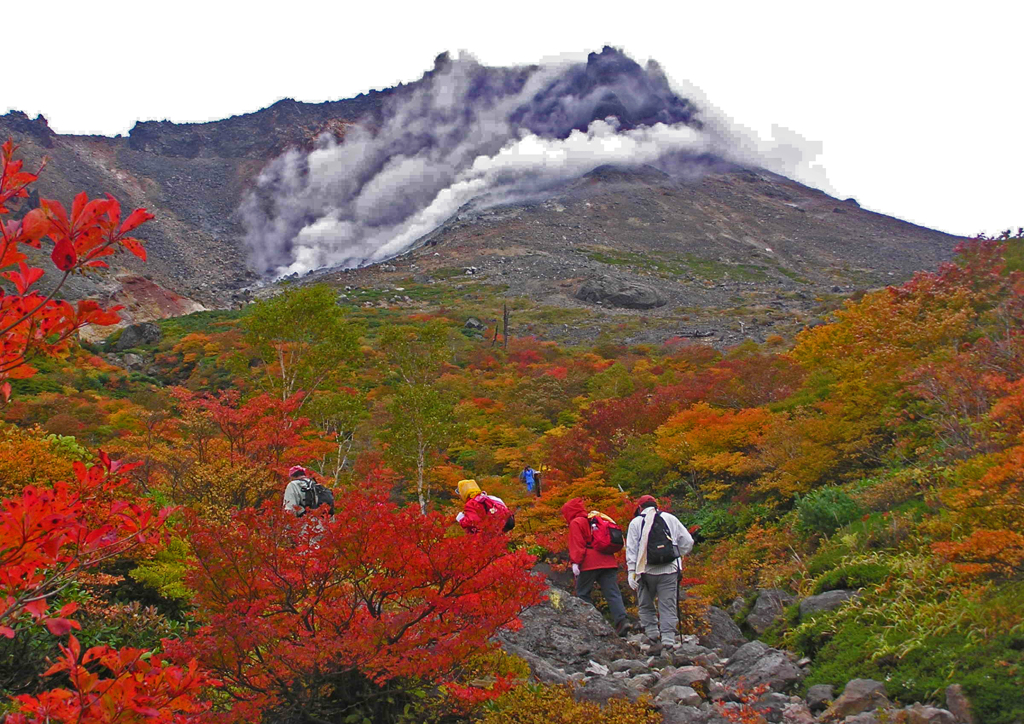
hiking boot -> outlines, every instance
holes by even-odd
[[[652,641],[647,652],[648,656],[660,656],[662,652],[662,645],[660,641]]]
[[[614,629],[617,635],[621,637],[625,637],[629,633],[630,627],[630,623],[628,618],[623,618],[614,624]]]

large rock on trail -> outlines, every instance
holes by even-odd
[[[784,651],[772,648],[759,641],[753,641],[739,648],[732,656],[725,670],[728,684],[735,687],[739,686],[748,689],[764,684],[777,691],[787,691],[804,677],[804,672],[792,662]]]
[[[573,696],[579,701],[590,701],[602,704],[613,698],[621,698],[635,701],[639,698],[640,693],[620,679],[602,676],[590,679],[583,686],[573,690]]]
[[[700,636],[699,641],[701,646],[711,649],[720,649],[725,656],[729,656],[740,646],[744,645],[747,641],[740,629],[726,611],[712,606],[708,611],[707,617],[710,624],[710,632]]]
[[[502,644],[510,644],[541,658],[554,667],[571,672],[582,672],[591,660],[608,663],[618,659],[631,658],[634,652],[617,636],[612,628],[592,605],[560,589],[550,587],[546,601],[528,609],[521,614],[522,628],[517,631],[503,631],[496,636]]]
[[[799,605],[800,616],[803,618],[821,612],[833,610],[841,606],[849,600],[856,597],[857,593],[852,590],[834,590],[803,599]]]
[[[759,589],[758,596],[752,609],[746,618],[746,623],[760,636],[771,624],[781,616],[785,608],[795,602],[795,597],[781,590],[775,589]]]
[[[846,717],[872,711],[876,709],[889,707],[890,703],[886,695],[884,684],[875,680],[865,679],[854,679],[848,682],[843,692],[832,704],[828,710],[828,717],[832,719],[841,720]]]
[[[585,281],[575,295],[577,299],[589,302],[606,304],[612,306],[633,309],[650,309],[666,305],[667,300],[660,292],[652,287],[633,282],[618,280],[608,276],[601,276]]]

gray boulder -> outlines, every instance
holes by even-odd
[[[120,336],[111,348],[115,351],[122,351],[137,347],[156,344],[162,339],[162,332],[159,326],[153,323],[146,322],[127,326],[122,331]]]
[[[855,679],[848,682],[843,692],[832,704],[829,708],[829,718],[839,719],[890,706],[883,682],[867,679]]]
[[[784,691],[789,689],[804,677],[804,672],[792,662],[785,652],[770,647],[759,641],[753,641],[739,648],[733,655],[725,669],[727,684],[734,687],[741,686],[748,689],[764,684],[777,691]]]
[[[782,724],[814,724],[815,720],[814,716],[806,704],[801,703],[790,703],[783,708],[782,715]]]
[[[663,724],[709,724],[709,719],[707,713],[693,706],[683,705],[671,705],[660,707],[663,718]]]
[[[470,317],[465,321],[464,327],[471,330],[476,330],[478,331],[486,329],[486,327],[480,320],[475,317]]]
[[[601,276],[585,281],[575,295],[578,300],[632,309],[650,309],[665,305],[667,300],[659,291],[651,287],[633,282],[618,280],[608,276]]]
[[[710,625],[710,632],[700,636],[699,641],[701,646],[711,649],[720,650],[724,656],[729,656],[739,647],[747,642],[740,629],[729,614],[721,609],[711,606],[708,611],[707,617]]]
[[[631,687],[621,680],[610,677],[594,677],[589,680],[581,687],[576,688],[573,692],[574,698],[578,701],[590,701],[602,704],[613,698],[621,698],[635,701],[639,698],[640,694],[637,690]]]
[[[686,666],[664,676],[652,690],[656,694],[668,688],[675,686],[683,686],[692,688],[707,695],[711,678],[707,670],[697,666]]]
[[[835,698],[833,685],[819,684],[810,687],[807,691],[806,698],[807,704],[811,711],[816,712],[824,710]]]
[[[765,630],[781,616],[785,608],[795,602],[795,597],[779,589],[761,589],[752,609],[746,618],[746,623],[759,635],[763,634]]]
[[[133,353],[127,353],[122,356],[122,361],[125,368],[129,370],[141,370],[145,367],[146,363],[145,359],[140,355]]]
[[[783,721],[783,713],[786,708],[792,704],[789,696],[775,692],[767,692],[751,705],[751,708],[758,712],[763,717],[772,724],[781,724]]]
[[[799,605],[800,616],[803,618],[821,612],[833,610],[841,606],[849,600],[856,597],[857,593],[852,590],[836,590],[830,591],[803,599]]]
[[[634,659],[618,659],[610,663],[608,667],[611,672],[627,672],[632,675],[644,673],[648,671],[647,665],[642,661]]]
[[[849,716],[842,719],[843,724],[881,724],[882,721],[879,716],[878,712],[873,710]],[[890,715],[887,712],[885,720],[886,722],[890,721]]]
[[[685,706],[698,707],[702,702],[701,696],[691,687],[680,685],[674,685],[661,690],[657,695],[655,700],[656,706],[681,704]]]
[[[538,682],[548,684],[566,684],[570,680],[566,672],[553,666],[543,659],[520,647],[505,643],[503,647],[506,652],[524,659],[528,663],[532,675]]]
[[[517,631],[501,631],[496,638],[501,644],[516,646],[545,660],[555,668],[562,668],[569,673],[583,671],[590,661],[607,662],[630,657],[631,650],[593,606],[566,592],[556,588],[549,588],[547,600],[524,611],[520,617],[522,628]]]
[[[952,713],[946,710],[917,703],[908,707],[903,710],[907,724],[957,724],[957,720]]]
[[[640,691],[647,691],[658,682],[659,678],[657,674],[653,673],[646,673],[644,674],[640,674],[629,679],[627,683],[634,688]]]
[[[970,703],[959,684],[954,684],[947,687],[945,693],[946,707],[953,715],[957,721],[963,724],[975,724],[976,720],[973,714]]]

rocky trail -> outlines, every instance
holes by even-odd
[[[839,691],[828,685],[810,686],[802,697],[797,694],[812,662],[757,640],[748,641],[726,610],[710,608],[707,634],[683,636],[677,647],[651,657],[642,633],[620,638],[595,608],[553,584],[546,602],[523,612],[521,630],[501,633],[498,637],[503,649],[528,661],[534,679],[545,684],[574,684],[574,697],[603,704],[616,697],[635,701],[646,694],[662,714],[665,724],[726,724],[730,722],[785,724],[884,724],[895,721],[910,724],[975,724],[967,701],[955,683],[945,691],[948,710],[925,702],[901,706],[887,699],[884,683],[866,679],[852,679]],[[763,590],[745,621],[756,631],[782,614],[783,599],[779,591]],[[854,592],[832,592],[801,600],[801,611],[826,610],[848,600]]]

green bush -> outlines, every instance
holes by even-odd
[[[876,563],[858,563],[836,568],[825,573],[816,581],[813,591],[814,595],[834,590],[853,589],[858,589],[879,584],[885,580],[890,573],[889,567]]]
[[[732,505],[728,506],[710,504],[702,506],[684,520],[689,525],[695,524],[700,526],[694,538],[698,542],[716,541],[723,540],[748,529],[752,525],[775,517],[767,507],[760,505]]]
[[[797,499],[798,529],[806,533],[819,533],[825,536],[830,536],[844,526],[858,519],[863,513],[861,506],[841,489],[833,487],[824,487]]]
[[[931,637],[926,645],[915,649],[903,657],[887,656],[872,660],[872,637],[876,632],[851,619],[833,633],[827,616],[814,618],[815,635],[805,630],[799,640],[801,654],[813,655],[814,661],[804,685],[831,684],[839,690],[852,678],[869,678],[885,682],[888,696],[904,705],[917,701],[941,703],[942,691],[951,683],[960,683],[980,720],[988,724],[1013,724],[1024,718],[1024,701],[1019,694],[1024,688],[1024,666],[1021,662],[1024,649],[1024,634],[978,643],[959,632]]]

